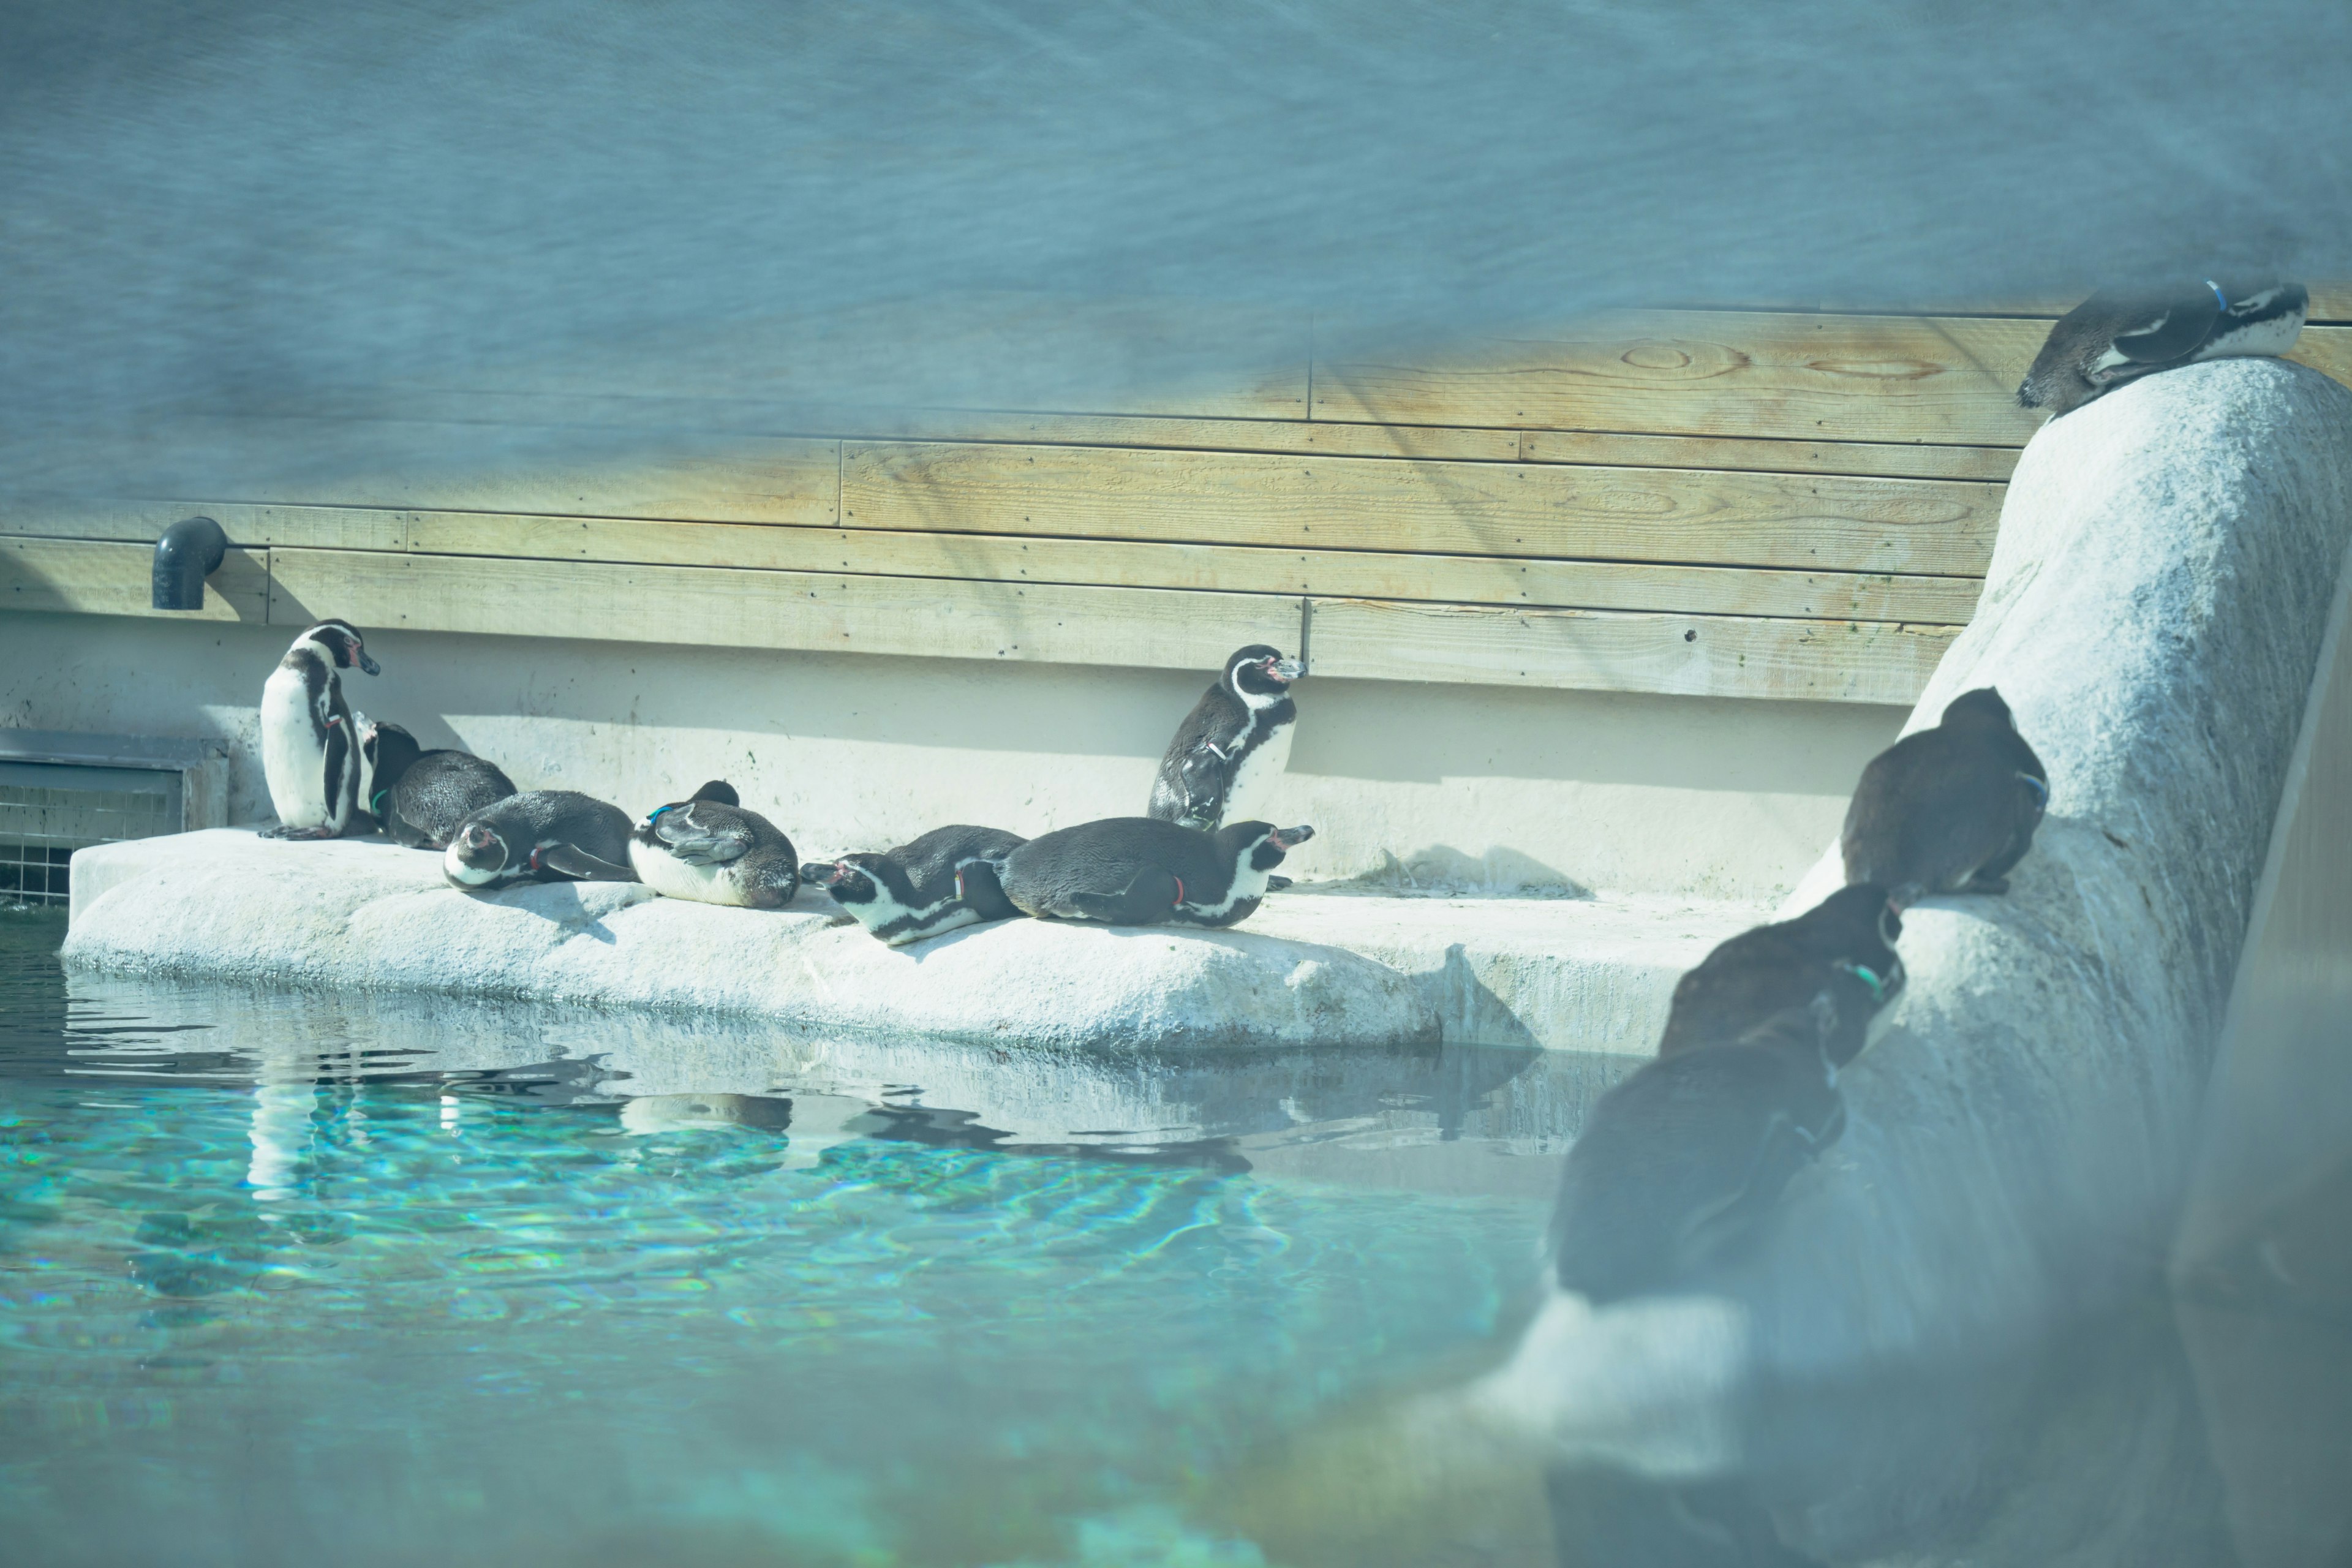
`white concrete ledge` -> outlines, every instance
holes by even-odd
[[[1278,894],[1245,926],[1225,933],[1005,921],[892,951],[855,929],[829,925],[834,906],[812,892],[776,914],[666,900],[634,884],[556,884],[467,896],[443,883],[439,858],[369,840],[287,844],[239,828],[100,847],[77,854],[68,962],[81,969],[296,984],[521,997],[761,1016],[808,1029],[900,1033],[947,1040],[1139,1048],[1452,1042],[1638,1053],[1653,1047],[1675,978],[1724,936],[1762,917],[1762,906],[1656,898],[1621,900],[1399,899],[1337,889]]]

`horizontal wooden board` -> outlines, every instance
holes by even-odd
[[[199,611],[158,611],[152,608],[152,550],[150,545],[19,537],[0,538],[0,610],[152,616],[260,623],[267,621],[269,572],[268,551],[231,550],[207,581],[205,606]]]
[[[411,549],[432,552],[741,567],[954,579],[1567,605],[1964,624],[1972,612],[1979,584],[1973,578],[1902,576],[1166,543],[863,530],[835,530],[421,512],[402,514]]]
[[[89,502],[0,500],[0,535],[10,535],[152,542],[171,524],[194,515],[213,518],[236,546],[257,547],[278,544],[316,547],[400,550],[408,547],[406,514],[398,511],[352,508],[257,505],[201,500]]]
[[[1895,625],[1453,606],[1318,599],[1310,604],[1309,667],[1318,676],[1628,690],[1682,695],[1907,704],[1915,701],[1957,631]]]
[[[2047,332],[2048,322],[2030,319],[1670,311],[1601,317],[1541,339],[1488,340],[1453,354],[1318,358],[1312,413],[1316,419],[1868,443],[2019,446],[2032,437],[2042,416],[2016,405],[2014,392]],[[2293,357],[2343,380],[2352,380],[2352,327],[2307,328]]]
[[[1400,463],[1274,456],[980,445],[846,443],[843,452],[843,521],[847,527],[1419,552],[1451,554],[1621,560],[1920,574],[1979,575],[1989,560],[2002,490],[1993,484],[1816,476],[1462,463]]]
[[[1215,668],[1234,647],[1255,641],[1296,645],[1302,601],[1295,597],[1011,584],[941,583],[935,580],[745,570],[288,549],[272,551],[271,620],[289,626],[339,615],[373,627],[693,645],[1188,668]]]
[[[2019,447],[1814,441],[1616,434],[1584,431],[1525,430],[1516,433],[1521,459],[1529,462],[1973,480],[2000,483],[2008,480],[2021,454]]]

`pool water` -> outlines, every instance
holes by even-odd
[[[50,1563],[1255,1563],[1273,1560],[1225,1506],[1286,1439],[1480,1352],[1527,1306],[1552,1172],[1584,1106],[1630,1062],[1519,1051],[1185,1062],[1092,1061],[779,1038],[761,1029],[515,1005],[261,993],[63,976],[54,919],[0,916],[0,1509],[11,1562]],[[1465,1541],[1463,1562],[1533,1561],[1541,1542]]]

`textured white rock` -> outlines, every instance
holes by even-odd
[[[962,1042],[1126,1047],[1434,1043],[1437,1021],[1409,977],[1353,953],[1248,932],[1105,928],[1019,921],[966,930],[906,949],[888,949],[856,928],[829,925],[833,907],[807,896],[795,910],[761,913],[667,900],[636,884],[549,884],[472,896],[444,883],[437,857],[373,841],[291,844],[229,828],[80,851],[75,879],[100,891],[79,900],[64,957],[75,966],[303,984],[520,996],[766,1016],[806,1028],[919,1034]]]
[[[1816,1387],[1853,1375],[1995,1357],[2158,1279],[2252,901],[2352,526],[2352,391],[2286,362],[2243,359],[2191,367],[2135,383],[2042,429],[2017,468],[1979,616],[1946,657],[1910,724],[1930,724],[1958,691],[1996,684],[2051,773],[2050,812],[2007,897],[1930,900],[1907,914],[1901,946],[1910,982],[1876,1045],[1842,1077],[1850,1119],[1843,1142],[1790,1187],[1768,1247],[1709,1286],[1746,1310],[1751,1386]],[[1811,1509],[1811,1549],[1839,1559],[1892,1547],[1894,1517],[1958,1497],[1989,1458],[1969,1433],[1927,1422],[1895,1440],[1835,1447],[1831,1499]],[[1664,1303],[1630,1304],[1600,1313],[1651,1324],[1648,1335],[1612,1323],[1612,1387],[1645,1359],[1662,1388],[1679,1387],[1684,1325]],[[1562,1376],[1542,1430],[1560,1442],[1590,1392]],[[1843,880],[1833,847],[1786,903],[1797,911]],[[1751,1458],[1786,1436],[1752,1431]]]

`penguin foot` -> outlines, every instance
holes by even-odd
[[[258,830],[257,836],[265,838],[289,840],[323,840],[336,837],[335,831],[330,827],[294,828],[282,825],[268,829]]]
[[[826,919],[824,922],[825,927],[830,928],[854,925],[858,923],[855,916],[847,913],[839,913]]]
[[[1980,876],[1973,878],[1959,890],[1971,894],[2000,895],[2007,893],[2010,888],[2010,879],[2005,877],[1985,878]]]

